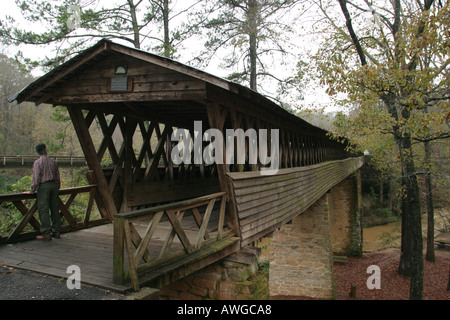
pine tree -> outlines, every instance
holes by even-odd
[[[91,46],[100,39],[106,38],[124,42],[136,48],[146,50],[155,50],[155,52],[172,58],[177,45],[197,31],[189,22],[185,22],[182,26],[186,31],[175,29],[171,32],[169,28],[169,24],[173,17],[190,10],[202,0],[186,8],[182,8],[177,12],[170,6],[173,1],[167,0],[162,1],[122,0],[114,6],[107,2],[100,6],[99,1],[87,0],[64,0],[40,1],[26,0],[16,2],[21,11],[22,17],[32,25],[39,22],[39,31],[27,30],[12,17],[8,17],[0,22],[0,39],[4,44],[16,46],[20,45],[37,46],[46,48],[53,47],[55,52],[37,61],[26,61],[34,67],[41,66],[51,69]],[[163,29],[163,36],[158,32]]]
[[[243,1],[225,0],[215,1],[215,6],[213,10],[217,13],[205,23],[207,32],[206,50],[199,58],[204,64],[209,62],[222,49],[231,49],[229,55],[224,59],[223,68],[236,70],[228,75],[228,79],[241,83],[245,83],[253,90],[260,91],[259,79],[264,77],[276,79],[277,81],[282,82],[274,72],[269,72],[268,67],[264,61],[264,57],[276,54],[287,55],[286,42],[282,37],[288,37],[292,30],[290,26],[282,22],[282,17],[295,5],[297,1],[287,0],[278,1],[274,0],[247,0]]]

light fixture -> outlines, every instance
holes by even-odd
[[[123,75],[127,74],[127,66],[125,65],[120,65],[115,67],[115,74],[118,75]]]

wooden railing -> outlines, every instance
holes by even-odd
[[[277,175],[262,175],[258,172],[231,172],[227,173],[230,189],[234,197],[231,201],[239,220],[241,242],[243,246],[251,243],[271,233],[303,212],[334,186],[362,167],[364,163],[364,157],[353,157],[348,159],[330,161],[303,167],[283,169],[278,170]]]
[[[10,155],[0,155],[0,167],[6,168],[31,167],[34,162],[38,157],[38,155],[18,155],[14,156]],[[87,166],[86,158],[79,156],[48,156],[53,159],[57,162],[59,167],[78,167]]]
[[[93,210],[94,198],[97,188],[95,184],[86,186],[64,189],[60,189],[58,196],[59,208],[60,214],[64,217],[63,224],[61,228],[61,232],[73,231],[109,222],[105,219],[101,218],[95,220],[91,220],[91,214]],[[0,237],[0,243],[11,243],[31,239],[35,237],[39,233],[40,223],[34,216],[37,211],[36,193],[32,194],[27,194],[19,193],[17,194],[6,194],[0,195],[0,205],[8,202],[13,204],[23,216],[20,221],[7,236]],[[74,202],[75,198],[82,193],[89,193],[89,195],[84,213],[81,221],[78,221],[71,212],[70,207]],[[32,231],[24,230],[28,224],[32,226]],[[5,213],[9,209],[4,209]]]
[[[115,215],[114,224],[114,283],[121,284],[130,279],[133,290],[138,290],[139,286],[138,276],[163,264],[194,253],[217,241],[233,235],[233,230],[224,230],[226,198],[226,192],[221,192],[210,195],[160,206]],[[182,217],[187,217],[190,210],[193,220],[194,230],[188,230],[186,226],[182,226]],[[220,200],[218,221],[217,219],[211,227],[212,220],[210,220],[214,206]],[[144,231],[141,237],[138,228]],[[127,261],[123,260],[126,252]],[[174,241],[176,235],[179,241]],[[199,211],[204,210],[203,216]]]

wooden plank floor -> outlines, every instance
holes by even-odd
[[[81,273],[81,282],[92,285],[101,287],[120,292],[124,292],[131,289],[131,286],[118,285],[113,283],[113,223],[73,232],[62,234],[60,239],[54,239],[50,241],[41,241],[33,240],[12,244],[0,245],[0,264],[50,275],[63,278],[68,278],[71,274],[67,273],[67,268],[72,265],[80,266]],[[159,223],[157,231],[151,241],[149,248],[150,254],[157,255],[170,229],[169,221]],[[195,236],[198,229],[194,221],[187,216],[183,218],[182,225],[188,236]],[[176,250],[182,249],[177,236],[171,249]],[[136,229],[140,232],[146,228],[146,224],[136,225]],[[212,214],[211,220],[216,219],[216,214]],[[125,256],[125,263],[128,261]]]
[[[3,265],[29,270],[54,276],[67,278],[71,275],[66,272],[69,266],[76,265],[80,267],[81,273],[81,282],[101,287],[120,292],[123,292],[129,289],[128,287],[114,284],[112,271],[113,257],[113,241],[112,224],[101,226],[69,233],[62,234],[60,239],[54,239],[51,241],[40,241],[34,240],[0,246],[0,263]]]

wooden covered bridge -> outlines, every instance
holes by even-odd
[[[80,254],[80,259],[95,259],[86,269],[93,270],[87,279],[103,276],[102,285],[138,289],[143,283],[161,287],[213,263],[270,234],[305,211],[332,188],[360,168],[364,160],[345,151],[346,145],[329,139],[326,132],[289,113],[276,104],[250,89],[168,59],[103,39],[95,45],[33,82],[10,100],[20,103],[26,101],[67,107],[87,162],[89,186],[60,191],[70,198],[60,201],[61,212],[67,221],[66,232],[105,223],[103,231],[95,232],[96,227],[83,234],[75,232],[64,234],[61,240],[46,244],[22,241],[21,248],[28,246],[33,253],[51,246],[59,247],[47,261],[57,261],[46,270],[57,269],[64,257]],[[0,195],[0,202],[13,202],[23,215],[23,219],[10,235],[1,239],[5,243],[16,243],[36,234],[40,224],[34,217],[37,204],[25,205],[26,195]],[[0,261],[22,267],[40,264],[25,256],[27,250],[10,245],[0,247]],[[83,222],[75,221],[69,208],[78,193],[90,194]],[[239,138],[226,136],[227,129],[242,130],[249,136],[239,148]],[[192,148],[179,149],[181,138],[192,138]],[[91,220],[91,210],[95,201],[101,216],[98,220]],[[235,147],[222,152],[219,147],[226,146],[230,139],[235,141]],[[102,140],[93,135],[93,129],[102,132]],[[173,159],[174,154],[185,159],[181,163]],[[217,129],[215,134],[207,135],[208,129]],[[31,226],[31,231],[24,232],[26,224]],[[8,255],[7,250],[16,252],[17,256]],[[267,173],[268,166],[277,169]],[[230,158],[230,152],[237,156]]]

